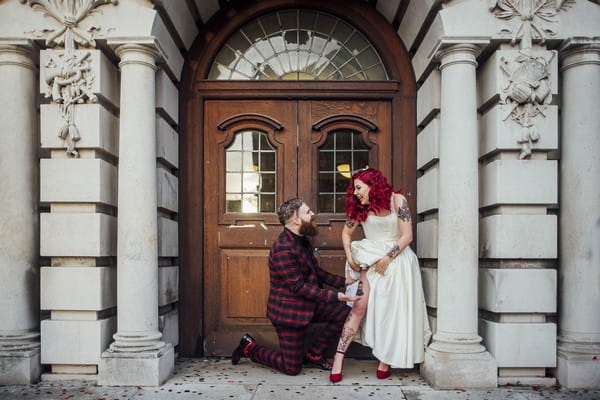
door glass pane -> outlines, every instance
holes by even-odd
[[[274,193],[275,191],[275,174],[273,173],[261,173],[261,185],[259,189],[259,191],[264,193],[266,192],[270,192]]]
[[[339,130],[331,133],[323,146],[319,149],[318,202],[318,212],[327,213],[345,213],[345,200],[346,192],[352,173],[357,170],[367,167],[369,162],[369,149],[364,143],[359,133],[348,130]]]
[[[241,212],[241,195],[237,194],[226,194],[226,206],[227,212]]]
[[[322,12],[302,9],[289,9],[274,12],[261,16],[245,25],[232,35],[217,55],[209,74],[209,79],[220,80],[240,79],[245,80],[281,80],[285,79],[302,80],[367,80],[371,79],[387,80],[387,74],[378,53],[368,40],[358,30],[339,18]]]
[[[276,174],[275,168],[276,162],[276,155],[275,150],[269,142],[266,134],[258,131],[249,130],[236,133],[231,145],[226,148],[225,167],[226,213],[242,213],[275,212]]]
[[[321,210],[326,210],[335,209],[334,204],[334,195],[332,194],[319,194],[318,199],[318,209]]]
[[[267,194],[261,194],[260,197],[260,207],[259,212],[271,212],[273,211],[270,211],[275,209],[275,195]]]
[[[261,158],[260,159],[260,171],[263,172],[271,171],[275,171],[275,153],[273,152],[264,152],[264,151],[260,153]]]

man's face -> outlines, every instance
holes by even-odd
[[[303,203],[301,207],[298,209],[297,214],[300,220],[300,224],[299,233],[305,236],[315,236],[317,233],[317,227],[314,223],[315,215],[313,211],[304,203]]]

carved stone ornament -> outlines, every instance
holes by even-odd
[[[548,25],[556,22],[559,11],[568,9],[574,4],[575,0],[489,0],[489,10],[495,13],[496,17],[508,21],[514,19],[518,19],[512,28],[503,29],[501,33],[505,32],[512,34],[511,44],[515,44],[518,38],[520,40],[520,49],[532,49],[532,38],[540,39],[541,43],[557,33]]]
[[[90,67],[90,52],[81,50],[71,52],[57,51],[52,51],[45,67],[46,98],[51,98],[58,106],[62,117],[65,122],[59,130],[58,136],[67,143],[67,154],[73,157],[79,157],[76,148],[76,143],[80,138],[79,131],[74,122],[75,104],[94,103],[98,100],[92,90],[95,78]]]
[[[519,51],[519,55],[512,60],[501,57],[500,69],[507,75],[507,85],[501,90],[500,99],[504,113],[503,120],[510,118],[520,125],[520,130],[517,141],[521,146],[520,160],[530,157],[533,145],[540,137],[540,133],[535,125],[535,118],[539,115],[545,116],[544,111],[552,98],[548,67],[548,65],[556,53],[552,52],[550,58],[534,57],[523,51]]]
[[[75,42],[82,46],[90,46],[95,47],[95,43],[94,36],[100,32],[102,28],[95,26],[91,26],[86,30],[79,25],[84,19],[93,14],[98,12],[97,7],[107,4],[117,5],[119,0],[20,0],[21,3],[26,3],[34,9],[43,12],[45,16],[51,17],[61,26],[57,29],[45,29],[40,32],[35,32],[42,37],[46,37],[46,46],[63,45],[66,51],[75,49]]]
[[[80,138],[79,131],[74,122],[75,105],[87,102],[96,102],[97,98],[91,91],[95,78],[90,66],[90,52],[76,51],[76,45],[95,47],[96,43],[94,39],[101,30],[98,26],[91,26],[86,30],[80,26],[81,22],[89,16],[97,12],[97,8],[106,4],[118,5],[118,0],[20,0],[21,3],[28,5],[52,19],[59,25],[59,29],[45,29],[40,32],[33,32],[40,37],[46,37],[46,46],[64,46],[64,51],[55,51],[45,66],[46,97],[51,98],[53,102],[59,105],[61,115],[65,122],[58,132],[58,136],[66,142],[68,155],[77,158],[79,154],[76,148],[76,143]]]

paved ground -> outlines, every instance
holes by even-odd
[[[95,386],[94,382],[43,382],[33,385],[0,386],[0,399],[70,400],[117,400],[216,399],[269,400],[298,399],[317,400],[367,399],[422,400],[503,400],[507,399],[522,400],[571,399],[600,400],[600,390],[593,391],[587,390],[571,391],[555,387],[520,386],[502,387],[492,390],[434,390],[415,371],[395,370],[390,378],[382,381],[375,378],[374,373],[377,365],[375,361],[346,359],[343,382],[334,385],[328,381],[328,372],[314,369],[305,369],[299,376],[288,376],[254,364],[244,358],[239,365],[233,367],[228,359],[179,359],[176,363],[174,375],[163,386],[156,388],[126,387],[120,388]]]

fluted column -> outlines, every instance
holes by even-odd
[[[40,373],[39,311],[39,268],[38,264],[39,246],[39,215],[38,211],[39,191],[39,173],[37,154],[39,146],[37,123],[36,95],[37,70],[33,57],[33,48],[26,40],[20,45],[0,43],[0,110],[2,115],[0,125],[0,304],[0,384],[29,383],[38,380]]]
[[[173,347],[160,340],[162,335],[158,328],[158,268],[156,154],[155,76],[158,53],[148,47],[135,44],[125,44],[115,50],[121,60],[119,64],[121,75],[118,199],[117,275],[117,332],[109,350],[103,354],[100,380],[103,384],[116,385],[160,385],[169,376],[173,366]]]
[[[560,306],[557,369],[557,378],[561,385],[570,388],[600,388],[600,320],[599,316],[600,304],[600,116],[597,109],[600,102],[600,42],[586,44],[568,43],[565,51],[561,55],[562,72],[560,190],[560,243],[559,292]]]
[[[447,48],[439,52],[441,76],[441,119],[439,169],[438,288],[437,330],[432,343],[426,352],[422,373],[434,386],[444,388],[473,387],[489,387],[497,385],[497,369],[495,361],[480,343],[482,339],[478,334],[478,312],[477,297],[479,208],[478,195],[478,138],[476,92],[476,74],[478,47],[468,44],[459,44]]]

